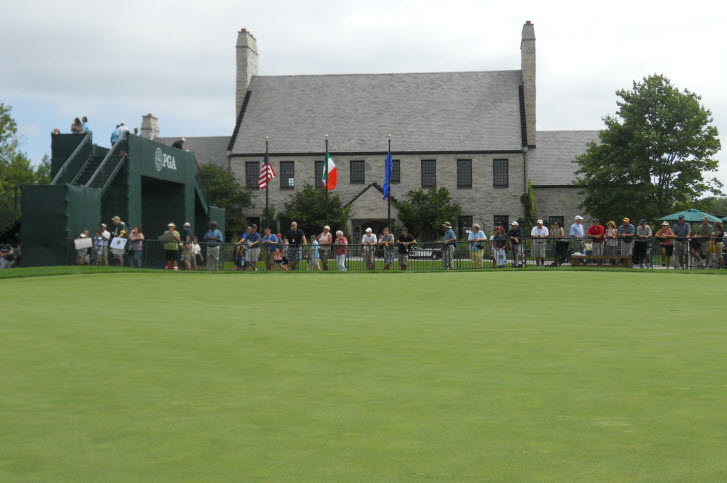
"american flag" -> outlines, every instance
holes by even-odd
[[[260,173],[259,180],[259,185],[260,189],[265,189],[267,186],[269,180],[275,178],[276,176],[272,167],[269,161],[268,155],[266,153],[264,160]]]

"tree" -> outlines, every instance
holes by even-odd
[[[457,223],[462,211],[461,204],[452,200],[449,190],[445,187],[432,187],[425,191],[424,189],[410,190],[407,194],[409,200],[396,203],[399,213],[399,217],[414,236],[426,239],[433,239],[443,232],[441,225],[446,221]]]
[[[297,221],[298,227],[308,234],[321,233],[325,224],[326,198],[325,190],[305,182],[302,190],[295,190],[283,204],[283,210],[278,216],[283,234],[292,221]],[[350,216],[350,207],[345,207],[338,195],[329,191],[329,213],[328,220],[333,232],[339,230],[346,231],[346,226]]]
[[[700,104],[701,97],[687,90],[680,91],[661,75],[653,75],[633,84],[632,90],[618,90],[618,109],[615,117],[607,116],[603,118],[606,127],[600,134],[600,144],[590,143],[586,152],[573,161],[578,164],[576,185],[583,187],[584,201],[580,207],[599,219],[612,219],[622,217],[655,219],[696,201],[706,192],[720,194],[721,183],[716,179],[704,180],[703,173],[717,170],[718,161],[712,158],[721,148],[717,130],[712,124],[712,113]]]
[[[0,195],[18,184],[46,184],[50,182],[50,161],[47,154],[36,168],[32,165],[28,155],[19,150],[21,141],[17,133],[17,125],[11,114],[11,107],[0,102]]]
[[[537,214],[534,195],[534,191],[530,179],[528,179],[527,187],[527,191],[521,195],[520,199],[524,209],[524,216],[520,224],[523,231],[523,233],[530,233],[531,229],[536,225],[537,218]]]
[[[219,166],[208,163],[200,167],[200,174],[206,186],[208,194],[207,202],[218,207],[225,209],[225,227],[228,240],[240,235],[246,225],[246,219],[242,211],[253,207],[252,192],[248,189],[243,188],[230,172]]]

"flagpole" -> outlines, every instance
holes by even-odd
[[[328,177],[328,136],[326,133],[325,138],[325,161],[324,165],[326,184],[325,188],[326,202],[325,224],[329,226],[329,212],[328,197],[329,187],[330,181]]]
[[[269,209],[268,205],[269,201],[269,180],[270,182],[269,173],[269,168],[266,167],[266,185],[265,190],[266,194],[265,207],[266,220],[265,227],[266,228],[270,227],[269,220]],[[266,135],[266,143],[265,158],[269,164],[268,151],[268,145],[269,139]]]
[[[388,154],[387,158],[388,162],[387,171],[389,183],[387,189],[387,198],[388,220],[387,225],[389,229],[389,233],[392,233],[391,220],[391,186],[392,182],[391,178],[393,161],[391,158],[391,134],[389,134],[388,139]]]

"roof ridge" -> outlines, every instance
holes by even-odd
[[[442,71],[420,72],[399,72],[377,73],[349,73],[327,74],[290,74],[268,75],[254,75],[253,78],[278,78],[301,77],[333,77],[356,76],[387,76],[410,75],[421,75],[444,74],[463,74],[486,73],[500,73],[521,72],[521,69],[504,69],[500,70],[485,70],[479,71],[475,70],[455,71]]]

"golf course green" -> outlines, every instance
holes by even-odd
[[[727,328],[722,311],[725,278],[715,273],[529,271],[418,273],[279,273],[213,274],[151,271],[1,278],[2,312],[0,323],[0,481],[401,481],[548,480],[552,481],[727,480],[727,356]]]

